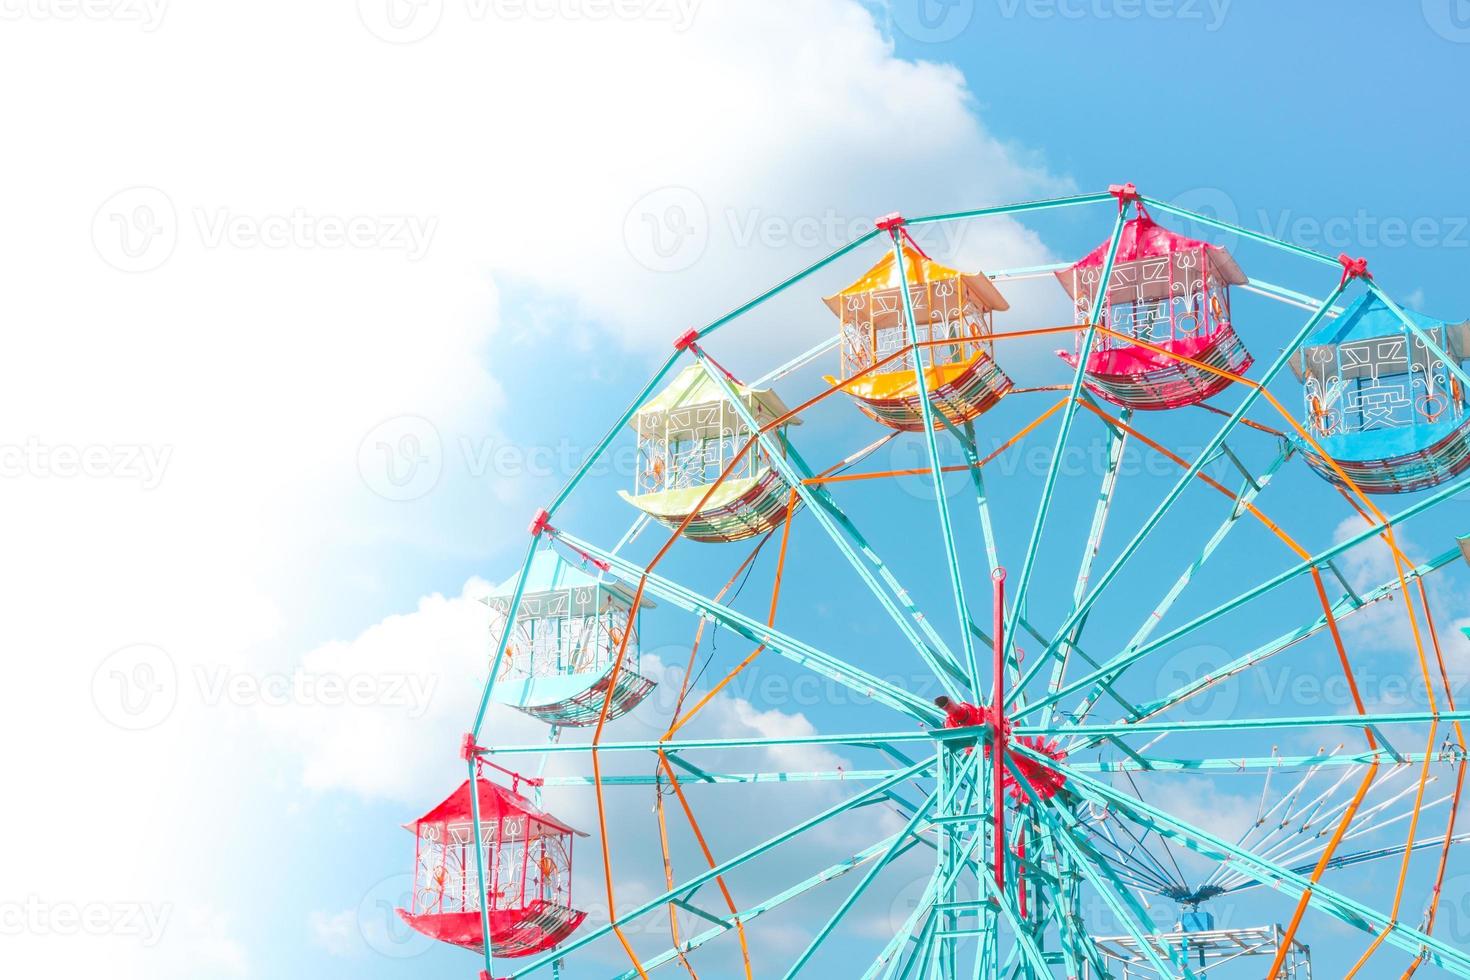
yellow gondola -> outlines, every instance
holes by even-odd
[[[1010,378],[1000,369],[993,358],[992,313],[1009,309],[1008,303],[984,273],[965,274],[932,260],[906,241],[901,245],[908,290],[919,340],[924,346],[924,380],[934,407],[952,422],[969,421],[993,406],[1013,386]],[[905,318],[901,279],[895,255],[891,251],[858,280],[824,301],[841,322],[840,379],[845,381],[861,374],[844,389],[865,414],[888,427],[909,432],[923,430],[921,400]],[[829,385],[839,380],[828,376]]]

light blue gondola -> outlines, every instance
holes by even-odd
[[[1447,481],[1470,467],[1470,422],[1466,413],[1466,391],[1455,368],[1461,368],[1470,352],[1470,323],[1451,324],[1410,311],[1404,313],[1434,342],[1430,347],[1376,293],[1368,292],[1310,337],[1292,360],[1292,369],[1304,384],[1305,427],[1330,458],[1366,493],[1399,493],[1423,489]],[[1320,475],[1339,485],[1344,481],[1320,454],[1306,452],[1307,461]]]
[[[509,608],[516,584],[515,576],[500,585],[484,600],[498,619],[492,630],[497,636],[510,620],[511,635],[494,689],[494,699],[550,724],[578,727],[597,723],[611,681],[614,691],[607,715],[609,720],[625,714],[642,702],[657,684],[639,673],[638,616],[632,614],[633,595],[620,584],[607,582],[561,557],[552,549],[539,550],[532,560],[519,609],[512,618]],[[629,634],[622,665],[615,680],[611,679],[613,664],[625,634]],[[639,610],[655,605],[645,598]]]

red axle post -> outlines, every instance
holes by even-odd
[[[993,587],[993,638],[994,647],[993,670],[993,694],[991,707],[992,737],[992,788],[994,873],[998,891],[1003,893],[1005,888],[1005,855],[1003,778],[1005,766],[1006,743],[1004,698],[1005,694],[1004,585],[1006,574],[1004,568],[996,568],[992,575]]]

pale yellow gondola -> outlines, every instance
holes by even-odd
[[[683,537],[702,542],[731,542],[760,534],[779,526],[788,516],[790,489],[757,443],[744,448],[752,433],[723,391],[697,364],[686,367],[662,392],[643,405],[629,423],[638,437],[638,455],[633,493],[618,491],[624,499],[669,529],[683,528]],[[732,383],[736,393],[757,424],[763,426],[787,414],[788,408],[773,391]],[[705,501],[706,493],[733,460],[735,466]],[[800,424],[795,418],[771,431],[778,440],[788,425]]]

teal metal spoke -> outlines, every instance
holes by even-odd
[[[1232,503],[1230,512],[1205,544],[1198,555],[1178,578],[1160,602],[1144,620],[1124,648],[1125,652],[1135,650],[1143,644],[1163,621],[1175,602],[1187,589],[1200,569],[1206,564],[1228,535],[1248,512],[1248,508],[1263,491],[1283,465],[1290,459],[1294,451],[1290,443],[1285,443],[1270,464],[1257,477],[1247,474],[1244,484]],[[1097,701],[1095,691],[1072,713],[1075,718],[1085,718]],[[1061,685],[1055,682],[1050,689],[1054,693]],[[1115,680],[1118,675],[1111,675],[1109,680]]]
[[[812,489],[804,480],[811,475],[799,472],[782,450],[784,440],[769,432],[764,432],[728,379],[696,347],[696,356],[707,377],[720,389],[733,410],[756,439],[770,464],[805,504],[852,568],[951,695],[959,694],[952,675],[938,661],[946,655],[933,649],[916,630],[913,622],[899,607],[896,601],[842,533],[842,528],[829,511],[816,500]]]
[[[944,487],[944,475],[939,455],[931,396],[924,369],[924,350],[921,346],[907,276],[900,232],[896,227],[891,233],[894,255],[900,283],[905,322],[909,340],[925,438],[940,530],[965,659],[971,693],[977,695],[982,688],[974,644],[969,628],[971,620],[955,543],[953,526]]]
[[[688,953],[727,933],[736,927],[750,922],[830,881],[835,880],[874,860],[896,841],[900,842],[899,855],[915,846],[915,841],[902,842],[902,835],[894,835],[850,857],[838,862],[798,883],[734,915],[710,916],[706,913],[704,917],[715,919],[718,923],[715,927],[692,936],[675,948],[671,948],[642,962],[644,970],[651,970],[676,960],[680,952]],[[618,980],[636,980],[640,974],[632,970],[619,974]]]
[[[1411,955],[1423,954],[1427,961],[1458,976],[1470,977],[1470,952],[1454,948],[1442,940],[1405,925],[1320,883],[1312,883],[1307,877],[1228,842],[1063,764],[1039,756],[1022,745],[1015,750],[1051,766],[1068,778],[1070,789],[1086,797],[1127,810],[1135,821],[1213,860],[1230,861],[1239,873],[1294,898],[1306,893],[1310,905],[1369,935],[1384,934],[1386,942]]]
[[[1058,701],[1102,679],[1112,679],[1123,669],[1149,654],[1294,580],[1368,540],[1379,536],[1386,528],[1392,528],[1470,489],[1470,478],[1455,482],[1407,507],[1395,515],[1388,515],[1386,524],[1374,523],[1362,531],[1285,570],[1135,650],[1124,651],[1107,662],[1103,667],[1016,711],[1016,717],[1026,715],[1047,703]]]
[[[1168,693],[1153,701],[1139,707],[1136,717],[1141,720],[1172,708],[1221,680],[1237,674],[1328,628],[1328,617],[1325,613],[1312,622],[1282,635]],[[1331,606],[1332,618],[1338,622],[1400,590],[1400,580],[1397,576],[1361,595],[1346,594]],[[1463,558],[1458,547],[1452,547],[1429,561],[1405,572],[1404,579],[1411,583]]]
[[[743,865],[837,816],[853,809],[861,803],[912,776],[925,771],[932,766],[932,760],[926,760],[887,779],[796,824],[787,830],[687,880],[681,884],[563,945],[556,950],[521,967],[508,976],[507,980],[526,976],[558,959],[611,933],[615,927],[623,926],[678,897],[685,897],[703,885]]]
[[[1058,636],[1064,636],[1092,607],[1191,484],[1199,473],[1261,396],[1265,389],[1288,363],[1291,357],[1326,315],[1347,284],[1345,280],[1338,284],[1329,297],[1283,349],[1258,382],[1258,387],[1252,387],[1226,421],[1205,446],[1106,571],[1088,596],[1063,625]],[[1055,653],[1055,646],[1047,649],[1023,679],[1022,687]]]
[[[824,676],[922,721],[937,722],[942,716],[930,702],[779,631],[714,600],[678,585],[670,580],[565,532],[558,532],[558,537],[608,565],[608,573],[635,587],[645,579],[645,591],[670,604],[716,622],[753,642],[766,644],[769,649]]]
[[[1089,354],[1095,339],[1099,321],[1108,293],[1113,269],[1130,205],[1120,204],[1102,270],[1098,291],[1093,300],[1084,337],[1079,348],[1078,359],[1054,448],[1043,484],[1006,627],[1006,651],[1008,660],[1015,640],[1015,621],[1024,615],[1032,574],[1068,440],[1077,411]],[[1013,685],[1010,704],[1046,658],[1039,657],[1036,666],[1023,677],[1020,683]],[[1075,622],[1063,627],[1058,635],[1065,635]]]

